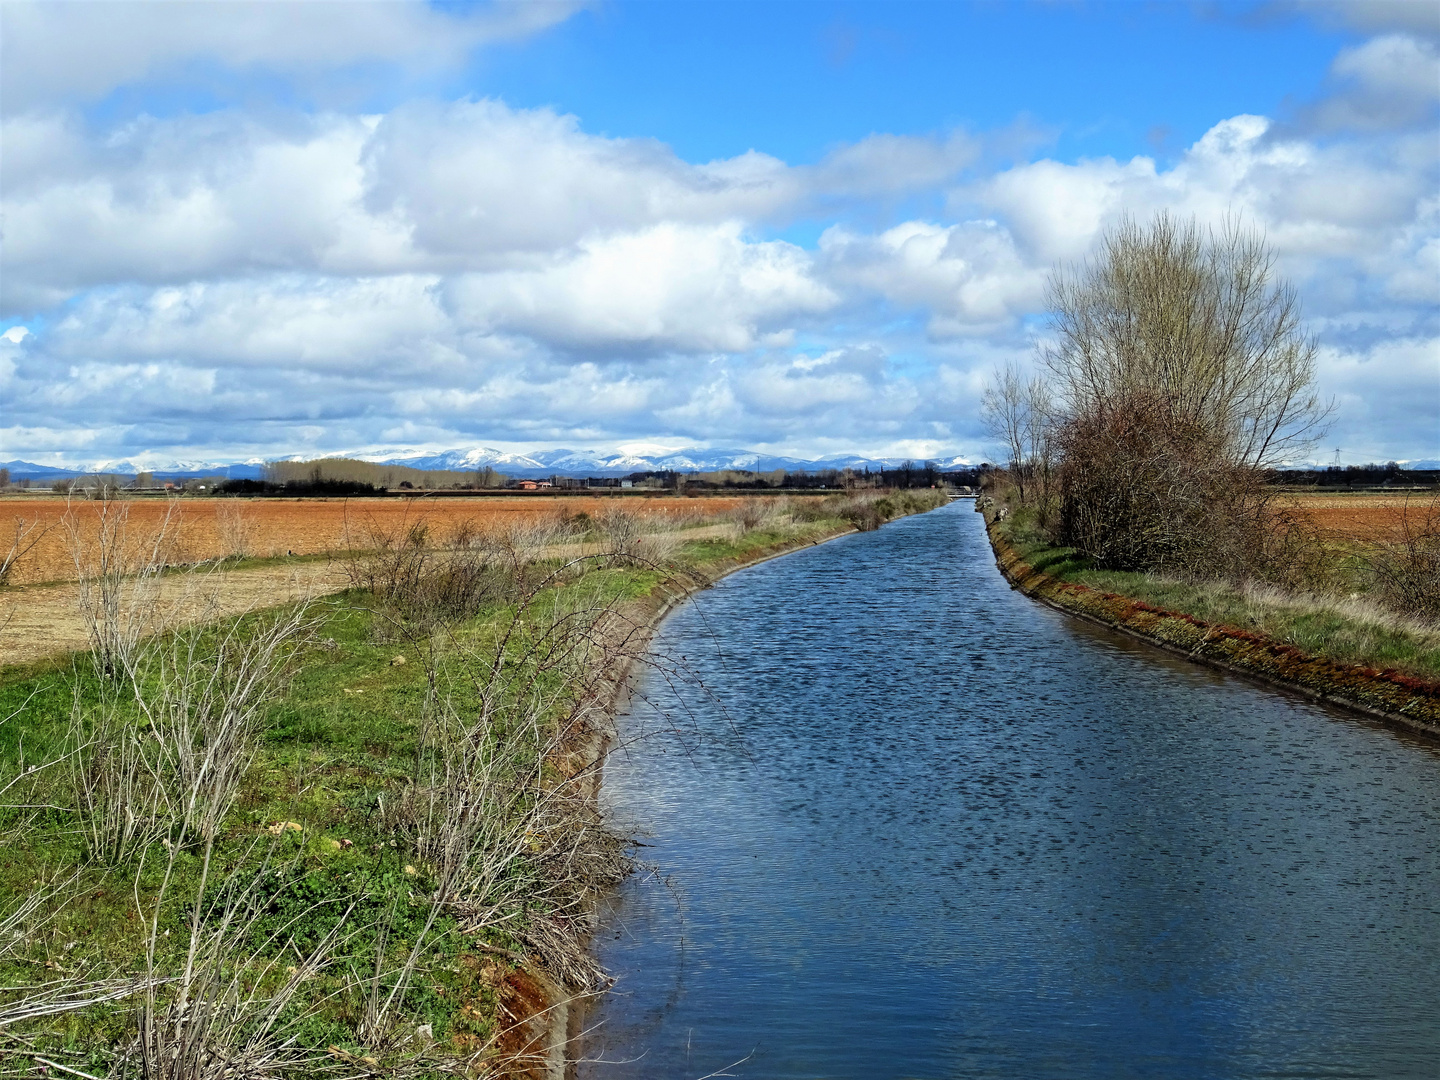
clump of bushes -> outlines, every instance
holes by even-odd
[[[1433,620],[1440,620],[1440,493],[1436,493],[1424,508],[1412,508],[1407,502],[1395,539],[1372,543],[1365,561],[1374,592],[1390,606]]]

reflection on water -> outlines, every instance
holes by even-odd
[[[1009,590],[994,568],[980,519],[967,503],[826,544],[734,575],[665,622],[658,646],[685,658],[713,697],[649,676],[643,691],[684,735],[652,735],[610,760],[604,793],[611,816],[642,829],[656,874],[633,879],[603,912],[598,954],[619,983],[591,1014],[586,1054],[624,1063],[582,1065],[585,1080],[700,1077],[718,1070],[745,1078],[1440,1077],[1440,753],[1387,729],[1206,670],[1057,614]],[[629,736],[664,726],[655,709],[638,702],[621,726]]]

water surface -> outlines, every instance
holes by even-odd
[[[662,662],[620,725],[631,746],[609,762],[604,795],[610,815],[642,830],[653,873],[632,879],[603,911],[597,954],[619,982],[590,1016],[586,1053],[617,1063],[581,1066],[582,1078],[816,1078],[1440,1077],[1440,756],[1433,747],[1370,722],[1196,666],[1059,614],[1011,591],[995,569],[979,517],[968,502],[831,542],[734,574],[670,617],[656,640],[659,655],[684,659],[696,682],[682,683]]]

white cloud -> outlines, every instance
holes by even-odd
[[[333,276],[544,269],[569,253],[661,227],[727,227],[730,222],[758,223],[800,212],[817,201],[853,199],[943,179],[970,156],[969,139],[878,136],[836,151],[817,166],[794,168],[758,152],[699,165],[687,164],[654,140],[606,138],[583,133],[576,118],[545,109],[517,110],[492,100],[403,107],[382,117],[275,115],[263,123],[232,111],[159,120],[142,117],[108,130],[91,130],[71,114],[27,115],[7,120],[0,132],[6,151],[0,163],[6,230],[0,311],[27,312],[59,304],[81,289],[123,283],[178,284],[284,270]]]
[[[275,3],[268,0],[164,3],[135,0],[79,0],[58,4],[43,0],[7,0],[0,4],[0,97],[8,114],[99,98],[119,87],[139,82],[204,82],[206,65],[229,71],[280,73],[314,83],[322,75],[362,64],[390,63],[418,73],[458,65],[476,47],[529,35],[568,18],[579,5],[561,0],[483,3],[456,14],[417,0],[349,0],[345,3]]]
[[[158,447],[227,447],[247,454],[407,442],[435,446],[473,442],[589,445],[660,437],[791,449],[975,448],[978,381],[997,359],[1026,354],[1052,265],[1083,258],[1123,212],[1144,220],[1161,208],[1216,224],[1233,215],[1265,230],[1326,348],[1321,389],[1341,397],[1343,414],[1394,433],[1377,453],[1407,457],[1435,431],[1428,393],[1440,331],[1440,154],[1431,131],[1342,124],[1323,137],[1244,114],[1222,120],[1168,167],[1148,157],[1034,161],[984,173],[983,139],[954,132],[932,138],[878,134],[798,168],[759,152],[695,165],[657,141],[594,136],[573,116],[486,100],[406,105],[380,115],[220,112],[92,126],[66,110],[31,111],[4,121],[0,182],[4,203],[3,310],[27,324],[0,335],[0,376],[8,413],[25,419],[0,434],[11,455],[63,444],[116,457]],[[1349,94],[1419,95],[1433,48],[1397,37],[1350,49],[1334,65]],[[771,238],[768,230],[800,217],[833,222],[812,250]],[[947,209],[935,218],[894,222],[883,207],[912,191]],[[386,56],[422,55],[418,36]]]
[[[1321,384],[1336,397],[1335,421],[1326,437],[1326,446],[1338,448],[1346,461],[1381,461],[1411,458],[1440,458],[1440,336],[1385,340],[1363,350],[1329,346],[1321,350],[1319,365]]]
[[[737,222],[716,226],[659,225],[639,231],[588,240],[542,269],[459,276],[448,291],[461,322],[482,332],[516,332],[557,346],[585,350],[622,349],[743,352],[764,342],[767,335],[784,331],[795,318],[822,312],[835,305],[836,295],[811,277],[809,255],[788,243],[746,241]]]
[[[930,331],[937,337],[978,334],[1007,327],[1017,317],[1038,307],[1043,290],[1044,272],[1018,252],[1012,232],[991,219],[946,226],[912,220],[873,236],[860,235],[840,226],[827,230],[820,240],[820,253],[829,278],[855,290],[879,294],[900,307],[928,312]]]
[[[500,102],[485,100],[437,106],[410,106],[384,117],[362,153],[367,175],[365,206],[373,213],[394,213],[408,222],[416,249],[470,267],[517,253],[550,253],[593,233],[671,222],[718,222],[734,217],[755,219],[796,198],[797,188],[784,163],[757,153],[697,167],[679,160],[668,147],[649,139],[613,139],[583,133],[576,118],[546,110],[514,110]]]
[[[1322,131],[1347,130],[1385,130],[1421,124],[1432,129],[1440,93],[1440,54],[1435,43],[1402,34],[1389,34],[1341,51],[1331,67],[1331,92],[1302,113],[1304,124]]]

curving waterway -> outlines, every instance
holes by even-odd
[[[628,746],[608,763],[603,794],[612,817],[641,831],[653,873],[633,878],[603,911],[597,954],[619,982],[589,1015],[585,1054],[614,1063],[581,1065],[584,1080],[703,1078],[1037,1078],[1440,1077],[1440,754],[1434,746],[1308,701],[1213,672],[1050,610],[1010,590],[995,568],[980,519],[968,502],[821,545],[732,575],[668,618],[655,642],[661,659],[620,725]],[[684,659],[693,680],[681,679],[662,658]]]

